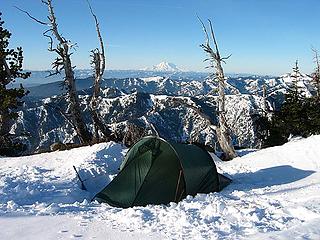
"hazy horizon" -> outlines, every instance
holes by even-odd
[[[201,26],[196,16],[199,15],[204,21],[208,18],[212,19],[221,54],[225,56],[233,54],[224,67],[226,73],[250,73],[260,75],[281,75],[291,71],[295,62],[298,58],[301,71],[307,73],[311,73],[314,67],[311,46],[320,50],[320,32],[316,31],[320,21],[318,15],[320,8],[320,2],[316,0],[301,1],[295,0],[272,0],[266,1],[244,0],[239,1],[231,0],[220,1],[216,0],[209,1],[205,0],[194,1],[188,0],[169,1],[139,0],[133,2],[128,0],[119,1],[113,0],[104,1],[98,0],[91,0],[92,7],[99,19],[102,33],[106,46],[107,64],[107,70],[138,70],[155,65],[162,61],[171,62],[184,69],[191,71],[206,72],[205,54],[199,46],[205,39]],[[34,16],[42,20],[46,19],[46,9],[39,0],[20,1],[16,0],[2,0],[0,5],[5,26],[12,34],[10,47],[22,46],[24,51],[24,68],[34,70],[45,70],[50,68],[55,55],[47,51],[48,43],[42,33],[46,28],[34,22],[12,6],[17,6],[28,11]],[[78,47],[72,56],[73,64],[79,69],[90,69],[90,50],[98,46],[95,30],[95,25],[85,0],[71,0],[67,1],[55,0],[53,2],[61,34],[73,42],[78,43]]]
[[[225,72],[226,75],[230,75],[234,74],[239,75],[250,75],[269,76],[279,76],[292,72],[290,68],[288,71],[282,74],[277,75],[271,74],[262,74],[251,72]],[[171,72],[162,71],[164,72],[158,71],[147,70],[141,69],[107,69],[105,70],[106,72],[111,71],[139,71],[143,72],[143,71],[147,72],[162,73],[169,73]],[[213,71],[211,71],[207,69],[201,70],[185,70],[180,72],[185,73],[198,73],[209,74]],[[24,69],[24,71],[35,72],[48,72],[53,70],[49,69]],[[92,71],[92,68],[88,67],[89,68],[80,68],[76,67],[75,70],[76,71]]]

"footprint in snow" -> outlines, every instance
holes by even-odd
[[[72,238],[82,238],[84,236],[80,234],[74,234],[73,233]]]
[[[67,233],[69,231],[67,230],[60,230],[59,233]]]
[[[88,221],[80,221],[79,224],[81,226],[88,226],[86,225],[90,222]]]

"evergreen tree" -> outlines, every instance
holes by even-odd
[[[311,97],[307,98],[300,95],[298,95],[298,99],[294,93],[288,93],[285,97],[285,101],[281,107],[279,111],[274,112],[271,120],[268,125],[268,130],[269,134],[265,142],[264,147],[272,146],[284,144],[288,140],[289,136],[298,136],[307,137],[313,134],[320,134],[320,104],[317,98]]]
[[[264,146],[273,146],[283,144],[288,140],[289,136],[298,136],[307,137],[313,134],[320,134],[320,104],[317,95],[314,97],[307,97],[303,95],[301,90],[298,84],[302,77],[298,65],[298,61],[296,61],[295,66],[291,75],[292,79],[292,84],[287,91],[285,95],[285,99],[280,109],[274,112],[272,117],[267,126],[268,130],[268,136],[265,141]]]
[[[298,101],[302,99],[300,98],[303,98],[301,91],[301,89],[298,84],[301,80],[303,76],[302,75],[298,66],[298,60],[296,60],[295,65],[293,68],[293,73],[291,74],[292,82],[291,86],[287,89],[286,100],[289,101]]]
[[[2,14],[0,12],[0,154],[2,153],[1,149],[6,148],[10,145],[9,133],[11,125],[13,120],[17,118],[17,113],[14,111],[23,104],[22,98],[28,93],[20,84],[20,88],[8,88],[8,84],[14,82],[16,78],[21,78],[25,79],[30,76],[30,72],[24,73],[22,72],[23,54],[22,48],[12,49],[8,48],[11,34],[8,30],[3,27],[4,23],[1,18]]]

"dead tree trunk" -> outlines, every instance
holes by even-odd
[[[59,56],[53,64],[57,72],[58,71],[64,70],[65,74],[65,82],[67,89],[70,107],[70,111],[75,128],[78,135],[81,143],[89,143],[91,140],[91,135],[86,126],[83,120],[80,107],[79,100],[76,88],[73,67],[71,61],[71,54],[69,51],[72,46],[69,41],[62,37],[58,30],[58,28],[54,11],[52,4],[52,0],[42,0],[43,3],[47,5],[49,14],[48,18],[50,22],[50,31],[57,40],[58,44],[54,50],[50,42],[50,51],[55,51]]]
[[[313,74],[312,78],[313,78],[312,82],[314,87],[316,91],[316,99],[319,100],[320,100],[320,65],[318,51],[314,49],[311,50],[314,52],[314,61],[316,65],[315,72]]]
[[[91,63],[92,63],[94,71],[94,76],[93,91],[90,103],[91,112],[93,124],[93,142],[99,142],[99,129],[104,136],[105,140],[110,140],[111,131],[109,129],[103,122],[98,112],[98,97],[100,93],[101,83],[105,69],[106,62],[104,46],[103,40],[101,34],[98,20],[96,16],[93,11],[89,1],[87,1],[92,15],[95,21],[96,30],[98,39],[99,40],[100,48],[101,49],[97,48],[91,51],[92,55],[91,54],[92,59]]]
[[[214,76],[218,83],[218,113],[219,125],[216,130],[217,137],[221,148],[224,153],[224,160],[230,160],[238,156],[237,155],[232,144],[231,136],[229,128],[226,121],[225,112],[226,114],[225,107],[225,88],[226,86],[225,77],[222,66],[222,62],[230,57],[222,58],[220,55],[216,39],[214,33],[211,21],[208,19],[210,29],[211,37],[214,45],[214,49],[212,49],[208,32],[203,22],[199,19],[202,25],[204,32],[206,36],[206,40],[205,44],[200,45],[203,50],[208,54],[208,58],[204,61],[210,61],[210,67],[214,69]]]
[[[32,16],[27,12],[18,8],[16,8],[28,15],[32,19],[38,23],[50,27],[42,34],[49,39],[49,46],[48,50],[51,52],[55,52],[58,56],[52,64],[53,68],[55,72],[49,75],[54,75],[64,71],[65,75],[65,79],[64,81],[67,90],[70,113],[71,117],[70,118],[81,143],[90,143],[92,137],[85,124],[82,117],[81,112],[78,95],[76,89],[74,73],[71,58],[71,54],[70,49],[75,46],[68,40],[63,37],[62,36],[59,31],[52,3],[52,0],[41,0],[43,4],[45,4],[48,10],[48,18],[49,22],[44,22],[39,20]],[[54,37],[57,42],[57,46],[54,48]]]
[[[263,113],[262,114],[264,118],[265,116],[266,118],[268,109],[267,105],[268,107],[267,102],[267,88],[265,83],[263,86],[263,94],[262,92],[263,96],[263,104],[262,109]]]

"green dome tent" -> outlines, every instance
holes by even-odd
[[[231,180],[217,173],[214,162],[208,152],[198,146],[190,144],[186,144],[170,143],[158,137],[151,136],[143,138],[130,148],[121,165],[119,174],[100,192],[94,197],[100,201],[105,202],[113,206],[120,207],[144,206],[148,204],[166,204],[170,202],[178,202],[188,195],[194,196],[198,193],[206,193],[220,191],[224,186],[228,185]]]

